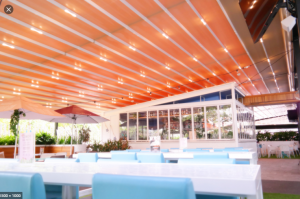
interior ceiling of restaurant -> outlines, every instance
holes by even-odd
[[[6,99],[14,96],[13,92],[18,93],[20,88],[20,94],[46,106],[51,106],[53,110],[75,104],[98,113],[108,110],[144,102],[235,81],[249,95],[255,95],[290,91],[285,43],[278,13],[263,38],[263,42],[253,43],[237,0],[153,0],[46,0],[3,0],[1,5],[0,20],[0,76],[0,95]],[[4,14],[4,5],[12,5],[14,9],[13,14]]]

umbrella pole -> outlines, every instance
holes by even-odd
[[[74,122],[74,118],[72,122],[72,127],[71,140],[70,154],[71,156],[72,154],[72,140],[73,134]]]

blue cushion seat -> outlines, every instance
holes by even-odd
[[[225,147],[225,149],[233,149],[240,150],[244,148],[242,147]]]
[[[215,147],[214,152],[223,152],[224,149],[223,148],[219,149],[221,148],[216,148]]]
[[[161,152],[169,152],[169,149],[160,149]]]
[[[43,180],[42,176],[38,173],[32,173],[10,172],[0,172],[0,192],[22,192],[23,196],[23,199],[46,199],[45,189]]]
[[[136,154],[135,152],[119,153],[115,153],[117,152],[111,154],[111,159],[114,160],[137,160]]]
[[[118,175],[106,174],[94,174],[92,182],[92,192],[93,198],[118,199],[116,198],[129,199],[189,199],[195,199],[195,194],[193,186],[191,179],[187,178],[171,178],[163,177],[141,176]]]
[[[235,159],[179,159],[178,162],[178,164],[236,164],[236,163]]]
[[[140,160],[133,160],[119,159],[115,160],[111,159],[98,159],[97,163],[140,163]]]
[[[199,149],[183,149],[183,152],[201,152],[203,150]]]
[[[200,149],[205,150],[214,149],[212,148],[197,148],[195,149]]]
[[[225,149],[222,151],[226,152],[224,151],[229,152],[249,152],[249,150],[247,149]]]
[[[142,150],[140,149],[126,149],[127,152],[140,152]]]
[[[230,196],[221,196],[209,195],[205,195],[197,194],[196,197],[196,199],[240,199],[240,197]]]
[[[98,154],[96,153],[79,153],[78,156],[79,161],[82,162],[97,162],[98,158]]]
[[[197,159],[228,159],[229,157],[228,153],[220,152],[215,152],[211,153],[194,153],[194,158]]]
[[[162,153],[137,153],[137,159],[141,161],[141,163],[165,163],[164,157]]]
[[[125,150],[114,150],[110,151],[110,153],[127,153],[127,151]]]

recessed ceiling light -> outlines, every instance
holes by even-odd
[[[74,17],[76,17],[76,14],[66,9],[64,11],[69,14],[73,16]]]
[[[194,56],[193,60],[197,62],[198,61]]]
[[[106,61],[107,61],[107,59],[103,57],[100,57],[101,60]]]
[[[205,25],[206,25],[206,21],[205,23],[204,19],[201,19],[202,23]]]
[[[267,60],[270,64],[270,59],[268,59]]]
[[[263,43],[263,39],[261,38],[260,37],[260,42]]]
[[[4,43],[1,44],[4,46],[6,46],[13,49],[16,48],[14,46]]]
[[[135,51],[136,51],[136,48],[135,48],[131,46],[129,46],[129,48]]]
[[[228,51],[225,47],[224,50],[224,51],[228,53]]]
[[[169,70],[171,69],[167,66],[164,67]]]
[[[36,32],[40,34],[43,34],[43,32],[36,29],[32,27],[31,30]]]
[[[166,38],[168,39],[170,37],[164,33],[162,35]]]

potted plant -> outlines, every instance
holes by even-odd
[[[79,143],[83,143],[81,144],[85,146],[85,148],[87,148],[86,145],[89,141],[90,139],[90,133],[91,131],[89,127],[87,126],[88,127],[83,126],[79,131]]]
[[[15,109],[12,115],[11,116],[10,125],[10,129],[11,131],[14,135],[16,139],[15,140],[15,144],[14,159],[16,156],[16,150],[17,140],[18,134],[18,130],[20,115],[23,115],[24,118],[26,115],[24,112],[19,110],[20,109]]]

